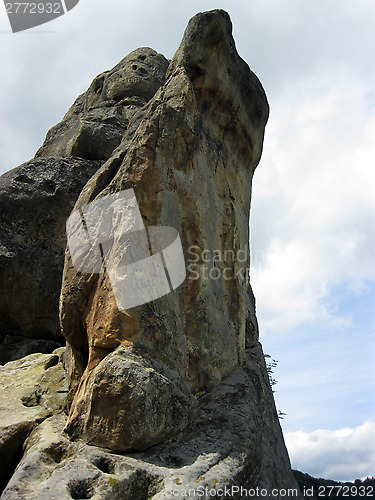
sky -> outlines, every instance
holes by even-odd
[[[60,120],[78,95],[86,90],[96,75],[112,67],[136,47],[149,46],[171,58],[178,46],[188,20],[199,11],[223,8],[230,14],[238,52],[260,79],[268,96],[271,112],[266,132],[262,159],[254,175],[251,220],[251,280],[256,298],[261,341],[265,351],[278,361],[274,375],[278,382],[274,388],[277,408],[286,414],[281,422],[293,467],[317,477],[345,480],[375,476],[375,364],[375,224],[375,1],[369,0],[252,0],[171,2],[166,0],[80,0],[79,4],[67,14],[45,25],[17,34],[11,32],[4,6],[0,4],[0,172],[4,172],[30,159],[42,143],[48,129]]]

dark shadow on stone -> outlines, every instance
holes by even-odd
[[[115,464],[114,460],[113,460],[108,457],[104,456],[100,456],[96,458],[91,462],[99,469],[99,470],[106,474],[113,474],[115,469]]]
[[[91,499],[94,493],[93,482],[94,481],[85,479],[87,480],[79,480],[73,481],[68,484],[68,488],[72,498],[78,500],[85,499]]]
[[[32,424],[28,422],[21,426],[17,430],[2,446],[2,455],[0,458],[0,495],[7,485],[23,456],[23,446],[32,428]]]
[[[56,349],[63,346],[65,343],[62,337],[60,341],[55,341],[48,339],[29,339],[9,336],[5,338],[3,343],[0,346],[0,365],[3,365],[7,363],[35,353],[50,354]]]

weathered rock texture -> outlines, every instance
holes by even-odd
[[[149,48],[141,48],[131,53],[112,69],[101,74],[95,78],[87,92],[79,96],[62,121],[48,132],[45,142],[37,152],[36,157],[47,158],[52,157],[65,157],[72,156],[97,160],[107,160],[111,155],[114,149],[119,145],[133,115],[151,99],[158,88],[164,83],[168,62],[164,56]]]
[[[241,486],[249,491],[248,498],[258,498],[253,489],[265,489],[271,495],[273,488],[279,488],[280,494],[273,492],[275,499],[301,498],[291,473],[275,411],[270,402],[272,398],[260,346],[251,350],[244,368],[239,367],[212,392],[209,398],[202,402],[198,418],[188,431],[170,443],[153,447],[143,453],[119,455],[104,449],[69,440],[62,430],[65,424],[65,415],[54,415],[34,429],[24,445],[25,453],[14,475],[10,481],[1,498],[5,500],[23,499],[28,500],[49,500],[54,497],[62,500],[90,498],[94,500],[147,500],[201,498],[205,499],[214,498],[214,493],[205,494],[206,488],[211,491],[234,487],[233,495],[219,498],[247,498],[238,491]]]
[[[75,270],[68,250],[66,254],[60,301],[61,328],[68,344],[63,358],[69,386],[67,418],[56,404],[46,420],[41,394],[49,393],[42,381],[22,395],[21,402],[41,406],[28,417],[32,424],[19,432],[13,462],[20,453],[20,443],[27,437],[22,458],[1,499],[83,498],[137,500],[172,498],[192,498],[205,488],[239,487],[252,488],[296,488],[279,423],[258,334],[254,300],[246,272],[249,267],[249,217],[252,176],[260,158],[268,112],[267,98],[258,79],[237,54],[231,32],[231,22],[226,12],[218,10],[197,15],[190,21],[180,46],[171,62],[148,47],[134,51],[110,71],[96,78],[86,93],[80,96],[61,123],[51,130],[33,162],[90,165],[95,171],[78,198],[75,208],[83,210],[86,204],[130,188],[134,190],[145,226],[169,226],[179,231],[188,268],[187,279],[178,289],[154,301],[125,311],[119,310],[108,273],[90,274]],[[60,244],[65,241],[64,230],[59,229]],[[99,214],[97,222],[100,226],[105,214]],[[273,498],[286,498],[283,492]]]
[[[196,279],[191,274],[178,290],[155,301],[126,311],[118,311],[109,276],[83,273],[74,269],[69,252],[66,258],[61,297],[61,327],[71,349],[70,384],[73,399],[67,429],[70,436],[81,437],[91,443],[122,451],[145,449],[175,435],[186,427],[194,415],[197,397],[208,392],[245,360],[246,350],[257,344],[257,330],[253,313],[253,303],[246,270],[249,266],[249,217],[252,174],[260,158],[268,109],[267,99],[260,82],[236,52],[228,15],[221,10],[197,16],[190,22],[180,46],[168,67],[165,82],[150,100],[130,122],[120,145],[112,156],[86,185],[77,202],[76,209],[98,198],[130,188],[134,190],[144,222],[152,226],[170,226],[178,230],[188,259],[191,246],[222,256],[216,267],[221,275],[215,280],[204,275],[200,260],[198,268],[202,271]],[[165,67],[163,59],[153,57],[153,73],[160,74]],[[155,410],[139,415],[135,408],[138,404]],[[125,94],[128,82],[118,85]],[[98,215],[98,226],[106,214]],[[223,274],[223,268],[229,268],[229,273]]]
[[[83,186],[102,164],[97,161],[90,161],[78,158],[50,158],[32,160],[4,174],[0,178],[0,364],[13,360],[34,352],[50,352],[63,342],[59,326],[58,307],[66,242],[65,233],[66,220]]]
[[[120,142],[131,118],[149,100],[164,81],[168,62],[165,57],[148,48],[141,48],[131,53],[112,69],[96,77],[87,92],[79,96],[62,121],[48,132],[46,139],[33,160],[18,167],[0,177],[0,364],[19,358],[33,352],[50,352],[64,341],[59,327],[58,308],[66,243],[65,232],[65,223],[84,185],[109,157]]]
[[[13,361],[0,368],[0,486],[1,490],[5,487],[22,455],[24,441],[35,426],[54,413],[60,412],[65,405],[67,389],[65,374],[61,361],[63,348],[57,350],[52,354],[33,354],[25,357],[21,360]]]

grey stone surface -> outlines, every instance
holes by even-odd
[[[88,159],[101,160],[107,160],[111,155],[113,151],[120,143],[130,120],[136,112],[150,100],[158,88],[164,83],[168,62],[166,58],[152,49],[146,47],[137,49],[129,54],[112,69],[101,74],[96,77],[87,91],[78,98],[60,123],[53,127],[48,133],[44,143],[37,153],[35,157],[65,157],[74,156]]]
[[[272,498],[302,498],[290,470],[274,405],[270,404],[272,394],[268,384],[261,348],[257,345],[248,352],[245,368],[239,367],[208,396],[200,398],[197,420],[187,430],[172,441],[163,445],[155,446],[141,453],[122,455],[78,441],[71,441],[63,431],[65,415],[56,415],[48,418],[31,433],[25,444],[25,454],[1,498],[5,500],[40,500],[82,498],[121,500],[212,498],[205,490],[229,488],[235,487],[232,498],[241,498],[236,488],[246,488],[253,497],[255,488],[264,489],[270,494],[275,489],[281,492]],[[285,496],[283,489],[297,490]]]
[[[63,342],[59,324],[58,307],[66,242],[65,231],[65,224],[77,197],[86,182],[100,168],[101,162],[72,158],[61,159],[49,158],[32,160],[4,174],[0,178],[0,364],[16,359],[34,352],[50,352]]]
[[[65,373],[61,360],[62,352],[58,350],[51,354],[33,354],[16,361],[10,362],[0,368],[0,488],[4,487],[21,457],[24,442],[32,429],[40,422],[54,413],[61,412],[66,402],[67,387]]]
[[[82,437],[88,442],[115,450],[134,449],[141,450],[164,441],[170,437],[171,431],[178,432],[184,430],[195,415],[197,401],[190,393],[179,376],[164,364],[147,356],[136,355],[129,346],[117,349],[104,358],[88,375],[81,383],[83,388],[72,403],[75,410],[72,414],[66,430],[73,437]],[[133,432],[127,432],[130,426]]]
[[[34,352],[50,352],[64,341],[59,328],[58,307],[66,242],[65,233],[65,223],[84,185],[110,156],[121,141],[131,119],[147,102],[164,81],[168,62],[165,57],[149,48],[141,48],[132,52],[111,70],[107,71],[95,78],[87,92],[79,96],[62,121],[48,132],[46,139],[34,159],[0,176],[0,365]]]

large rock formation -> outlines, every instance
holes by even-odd
[[[87,92],[79,96],[62,121],[48,132],[45,142],[38,151],[34,159],[0,176],[0,281],[1,285],[0,304],[0,364],[36,352],[50,352],[63,342],[59,327],[58,307],[66,243],[65,232],[65,223],[84,185],[110,156],[120,142],[132,116],[145,105],[164,81],[168,62],[165,57],[148,48],[142,48],[131,53],[112,69],[96,77]]]
[[[34,159],[4,174],[0,178],[0,364],[13,360],[34,352],[50,352],[58,346],[63,344],[59,323],[58,308],[66,243],[65,232],[66,220],[83,186],[103,163],[98,161],[90,161],[80,158],[51,158]]]
[[[97,160],[107,160],[111,155],[114,149],[119,145],[133,115],[151,99],[159,87],[164,83],[168,62],[164,56],[148,48],[140,48],[127,56],[111,70],[98,75],[85,93],[79,96],[62,121],[50,130],[43,145],[36,154],[36,158],[63,157],[78,157]]]
[[[70,435],[83,438],[89,442],[121,451],[145,449],[174,435],[186,427],[194,414],[197,397],[207,393],[245,361],[246,351],[258,342],[252,295],[248,281],[249,255],[249,216],[252,174],[260,159],[265,124],[268,116],[268,105],[261,83],[236,52],[229,17],[220,10],[196,17],[190,22],[180,46],[169,66],[165,83],[131,121],[121,143],[113,155],[86,185],[74,208],[82,213],[88,203],[128,189],[134,190],[142,218],[148,226],[168,226],[178,230],[187,259],[196,266],[179,289],[155,301],[129,309],[119,310],[115,287],[121,287],[121,260],[125,260],[128,244],[114,245],[106,258],[107,268],[105,274],[83,273],[74,266],[69,251],[66,258],[61,297],[61,328],[71,349],[70,384],[73,399],[67,429]],[[108,223],[108,212],[118,213],[113,201],[102,214],[99,210],[93,219],[98,228]],[[216,263],[210,262],[212,278],[205,273],[201,255],[217,256]],[[110,237],[119,242],[125,230],[123,223],[117,221]],[[153,58],[154,72],[161,72],[164,60]],[[138,406],[149,410],[139,414]]]
[[[233,498],[241,498],[240,488],[265,490],[275,498],[286,498],[283,489],[296,488],[278,419],[258,334],[254,300],[248,278],[249,260],[249,217],[252,176],[260,158],[268,112],[267,98],[259,81],[236,51],[229,16],[221,10],[196,15],[189,23],[180,46],[170,63],[150,48],[137,49],[112,70],[97,77],[86,93],[79,97],[60,124],[51,129],[34,162],[83,162],[96,170],[80,194],[68,224],[69,248],[66,253],[60,301],[61,328],[67,342],[64,361],[69,387],[67,419],[57,404],[52,405],[48,419],[44,409],[50,393],[39,377],[49,362],[46,358],[29,358],[31,363],[41,363],[35,383],[16,392],[17,405],[33,406],[26,432],[21,425],[14,460],[27,433],[23,456],[1,499],[95,498],[124,499],[212,497],[213,489],[229,488]],[[129,308],[129,281],[133,273],[137,278],[135,288],[141,299]],[[172,262],[180,250],[179,241],[185,254],[187,274]],[[3,376],[29,366],[6,364]],[[156,287],[163,274],[169,293],[163,293]],[[152,262],[146,273],[137,261]],[[158,228],[169,229],[155,240]],[[60,391],[65,391],[64,380],[60,380]]]
[[[24,455],[2,496],[1,500],[50,500],[54,498],[65,500],[90,498],[94,499],[125,500],[212,498],[227,498],[249,498],[270,497],[281,500],[288,498],[302,499],[292,475],[282,436],[272,402],[272,393],[269,387],[261,350],[259,346],[252,350],[245,367],[239,367],[202,402],[197,420],[185,433],[171,442],[153,447],[141,453],[117,454],[105,449],[84,444],[80,441],[71,441],[62,430],[66,420],[64,415],[58,414],[47,419],[32,431],[24,445]]]

